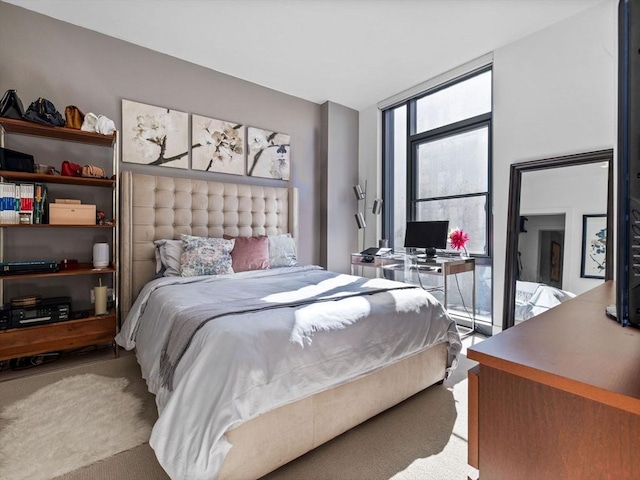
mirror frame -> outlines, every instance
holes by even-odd
[[[524,172],[604,162],[608,162],[607,197],[607,232],[613,232],[613,149],[606,149],[597,151],[523,162],[511,164],[509,186],[509,197],[507,221],[507,229],[503,315],[502,330],[513,326],[515,321],[515,304],[517,269],[517,257],[519,234],[520,196],[522,176]],[[606,241],[605,268],[605,281],[613,279],[613,235],[608,233]]]

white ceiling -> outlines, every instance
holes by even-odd
[[[607,0],[127,0],[2,0],[43,14],[317,103],[329,100],[359,110],[367,107],[462,64]]]

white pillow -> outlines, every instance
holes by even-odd
[[[155,252],[156,262],[156,278],[159,278],[163,276],[180,276],[180,263],[183,246],[183,240],[162,239],[154,241],[156,248]]]
[[[298,266],[295,240],[291,236],[290,234],[282,234],[280,235],[269,235],[269,258],[270,268]]]
[[[187,277],[203,275],[215,275],[233,273],[231,252],[235,243],[235,239],[213,238],[200,237],[182,234],[183,249],[180,262],[180,276]]]

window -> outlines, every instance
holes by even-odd
[[[383,223],[384,235],[395,250],[403,250],[405,225],[407,221],[448,220],[450,228],[459,227],[469,234],[467,249],[476,259],[478,314],[491,316],[491,197],[490,193],[492,116],[492,72],[490,68],[484,68],[437,87],[383,112],[383,170],[385,202],[387,206]]]
[[[413,142],[415,151],[412,157],[413,169],[411,205],[414,220],[448,220],[451,228],[461,227],[470,237],[467,249],[472,254],[488,255],[488,231],[487,226],[489,127],[484,125],[478,128],[453,133],[443,137],[420,140]]]
[[[416,126],[416,133],[428,131],[463,120],[491,112],[491,70],[476,75],[447,87],[426,95],[416,100],[417,121]]]

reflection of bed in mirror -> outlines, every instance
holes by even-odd
[[[550,309],[571,298],[575,298],[575,294],[550,286],[541,283],[518,281],[516,283],[516,294],[515,321],[518,322],[526,320]]]
[[[509,328],[516,323],[548,309],[565,297],[558,290],[563,289],[577,295],[591,289],[603,280],[610,280],[612,275],[611,269],[605,268],[604,279],[585,278],[581,273],[580,252],[583,217],[594,212],[607,212],[607,230],[612,232],[613,210],[613,150],[609,149],[516,163],[511,165],[510,179],[503,320],[503,328]],[[542,298],[533,299],[535,291],[523,291],[515,285],[517,280],[552,286],[557,290],[540,289],[536,297],[547,297],[553,305],[542,303]],[[605,265],[612,265],[613,246],[609,235],[606,241]],[[523,216],[530,220],[523,227]],[[518,289],[521,297],[516,299]],[[540,220],[536,225],[534,219]]]

